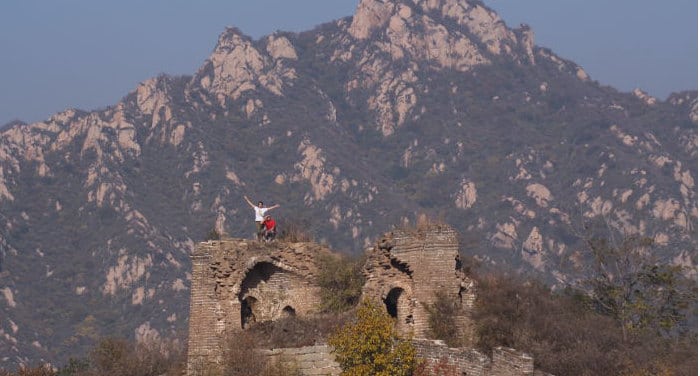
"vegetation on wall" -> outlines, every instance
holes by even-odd
[[[452,299],[443,291],[438,291],[435,295],[435,299],[433,304],[426,304],[424,306],[428,313],[428,321],[430,330],[431,338],[435,338],[443,340],[449,347],[463,347],[469,344],[469,339],[462,336],[462,331],[457,329],[457,323],[455,319],[456,315],[460,314],[461,310],[457,307],[456,302]]]
[[[319,274],[316,281],[321,288],[321,310],[324,312],[342,312],[354,307],[359,303],[360,298],[365,279],[362,273],[362,268],[364,264],[364,258],[360,257],[353,258],[333,255],[323,255],[319,257]]]
[[[294,316],[282,318],[275,321],[255,322],[248,330],[250,334],[256,338],[256,344],[263,348],[286,348],[307,346],[311,346],[321,343],[325,343],[330,335],[332,333],[351,319],[354,313],[352,310],[347,312],[322,314],[306,317]]]

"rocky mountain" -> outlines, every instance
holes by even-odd
[[[143,340],[181,337],[187,327],[190,267],[189,253],[211,228],[244,238],[252,235],[252,213],[242,195],[282,206],[273,212],[285,226],[305,227],[318,240],[348,253],[359,253],[383,233],[423,212],[447,222],[461,232],[463,251],[492,267],[504,266],[539,275],[554,284],[568,284],[584,274],[588,254],[580,236],[585,223],[602,217],[613,232],[652,236],[660,259],[697,270],[697,91],[677,93],[662,102],[639,90],[626,94],[592,80],[580,66],[535,43],[534,32],[527,25],[512,29],[479,0],[361,0],[355,15],[300,33],[278,32],[255,41],[234,28],[223,31],[211,55],[191,77],[162,76],[147,80],[112,107],[94,111],[66,110],[41,123],[10,123],[0,134],[0,368],[43,360],[59,363],[79,355],[98,338],[115,334]]]

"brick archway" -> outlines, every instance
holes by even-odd
[[[296,310],[292,307],[288,305],[289,306],[285,306],[282,310],[282,317],[292,317],[296,316]]]
[[[411,330],[413,323],[413,311],[411,307],[409,294],[402,287],[393,287],[387,294],[383,301],[385,305],[387,312],[392,318],[396,319],[396,324],[397,330],[401,333],[406,333]]]

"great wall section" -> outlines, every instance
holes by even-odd
[[[295,243],[277,242],[269,244],[243,239],[226,238],[198,244],[192,255],[192,276],[187,367],[187,376],[203,376],[202,370],[222,364],[226,338],[245,330],[253,321],[270,321],[293,315],[303,317],[318,313],[321,300],[316,278],[319,272],[318,255],[334,255],[327,247],[313,243]],[[429,339],[429,314],[426,308],[439,297],[450,299],[458,305],[460,314],[455,319],[464,338],[472,337],[473,327],[470,319],[477,293],[474,281],[461,271],[456,232],[448,226],[434,225],[421,230],[396,230],[382,237],[373,248],[367,250],[363,273],[366,279],[361,295],[384,306],[396,322],[397,332],[411,336],[419,358],[428,363],[447,363],[461,375],[476,376],[542,375],[534,369],[534,359],[527,354],[510,348],[494,348],[492,358],[472,348],[450,348],[441,341]],[[339,375],[341,371],[332,354],[332,348],[325,344],[305,347],[257,350],[259,354],[269,359],[292,364],[304,375]]]

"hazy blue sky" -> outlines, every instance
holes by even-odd
[[[194,73],[214,47],[218,36],[226,26],[235,26],[257,39],[276,30],[303,31],[321,23],[352,15],[359,0],[187,0],[0,0],[0,125],[16,119],[32,122],[44,120],[54,113],[71,107],[89,110],[114,104],[144,80],[162,73],[178,75]],[[536,45],[551,48],[556,54],[579,63],[594,80],[627,91],[639,87],[664,100],[670,92],[698,88],[698,0],[485,0],[486,4],[500,13],[511,28],[526,22],[534,29]]]

